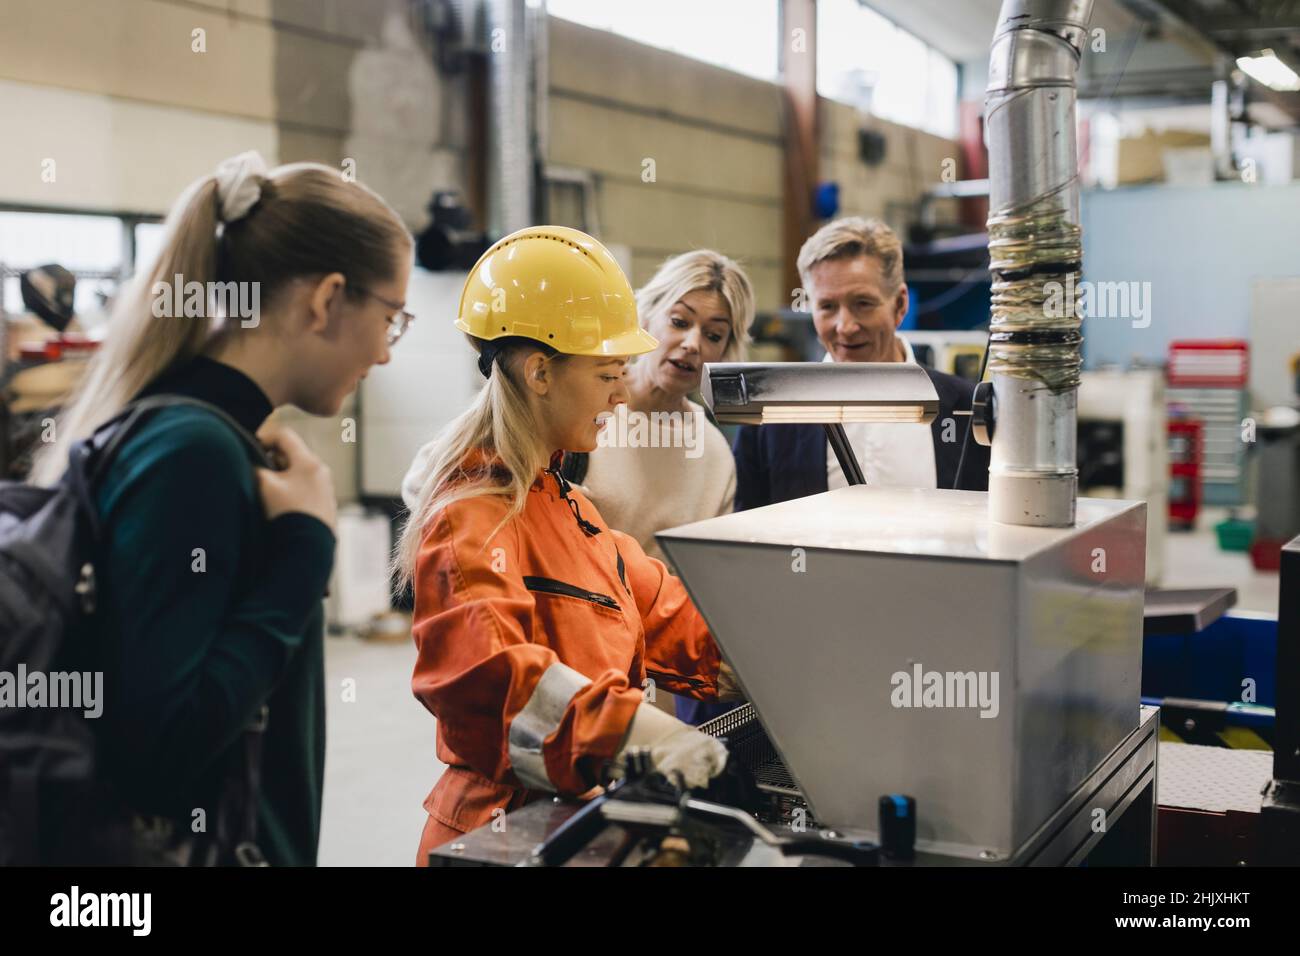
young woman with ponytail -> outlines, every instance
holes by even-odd
[[[681,583],[631,537],[609,528],[590,501],[560,474],[562,454],[594,450],[602,418],[629,399],[625,379],[628,356],[651,351],[658,342],[638,325],[632,292],[616,261],[598,241],[576,230],[549,226],[524,229],[497,242],[469,273],[455,325],[469,336],[486,382],[472,405],[421,452],[402,488],[410,511],[395,557],[398,576],[414,583],[413,633],[419,652],[412,685],[416,696],[438,719],[437,754],[448,767],[426,800],[427,819],[416,861],[425,866],[431,849],[545,794],[586,794],[619,768],[631,748],[648,748],[657,769],[688,787],[704,787],[726,767],[726,747],[649,703],[654,687],[707,700],[718,699],[721,663],[717,648]]]
[[[90,434],[137,398],[175,394],[216,406],[174,405],[153,412],[123,443],[92,490],[102,529],[93,633],[86,635],[82,669],[103,671],[105,707],[96,727],[102,775],[141,831],[158,834],[163,845],[182,845],[218,829],[231,779],[249,757],[243,745],[249,726],[261,726],[260,792],[256,803],[257,845],[271,864],[315,864],[325,755],[321,601],[333,562],[335,500],[329,471],[291,430],[265,422],[274,408],[290,404],[316,415],[333,416],[371,366],[388,362],[390,346],[411,318],[402,310],[413,244],[398,216],[377,195],[324,166],[300,163],[268,171],[256,153],[246,153],[190,186],[168,216],[163,251],[118,298],[104,343],[34,466],[33,481],[48,484],[63,474],[70,443]],[[170,314],[174,282],[251,290],[261,309],[253,318],[214,315],[211,295],[199,317]],[[239,433],[219,411],[256,438],[283,467],[258,469]]]

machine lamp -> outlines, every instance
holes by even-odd
[[[824,424],[829,441],[850,484],[866,483],[843,429],[844,423],[898,423],[929,424],[938,413],[938,396],[927,373],[914,363],[878,363],[782,362],[778,363],[706,363],[701,389],[702,397],[720,423],[751,424]]]

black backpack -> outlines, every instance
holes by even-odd
[[[196,834],[158,819],[138,817],[113,797],[110,786],[96,775],[96,740],[82,708],[9,706],[0,695],[0,865],[60,863],[146,863],[172,865],[261,864],[255,840],[261,732],[265,727],[266,709],[245,734],[245,753],[224,789],[212,834]],[[125,440],[156,410],[179,405],[199,406],[223,419],[245,442],[254,463],[271,468],[261,444],[223,410],[202,401],[178,395],[159,395],[135,401],[69,450],[69,467],[55,487],[43,488],[15,482],[0,482],[0,681],[8,679],[13,692],[26,698],[26,686],[19,686],[19,673],[53,675],[68,655],[72,641],[92,637],[89,625],[95,609],[95,557],[99,552],[101,530],[92,492]]]

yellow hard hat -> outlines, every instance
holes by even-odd
[[[481,257],[470,272],[461,297],[456,328],[486,342],[514,335],[540,341],[565,354],[597,356],[639,355],[657,348],[658,341],[639,326],[633,292],[617,261],[603,244],[582,231],[560,226],[532,226],[499,239]]]

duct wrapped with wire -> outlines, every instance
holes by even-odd
[[[1036,201],[1029,209],[1017,210],[1006,209],[988,220],[991,270],[995,279],[992,283],[989,369],[994,372],[1036,381],[1055,393],[1078,387],[1080,381],[1082,337],[1077,302],[1082,251],[1080,228],[1066,219],[1047,197]]]
[[[1076,76],[1092,5],[1091,0],[1004,0],[992,44],[985,114],[990,173],[989,251],[992,276],[989,367],[998,414],[990,468],[990,507],[993,520],[1025,525],[1066,526],[1073,524],[1077,491],[1076,436],[1076,399],[1082,360],[1077,294],[1082,255],[1075,118]]]

